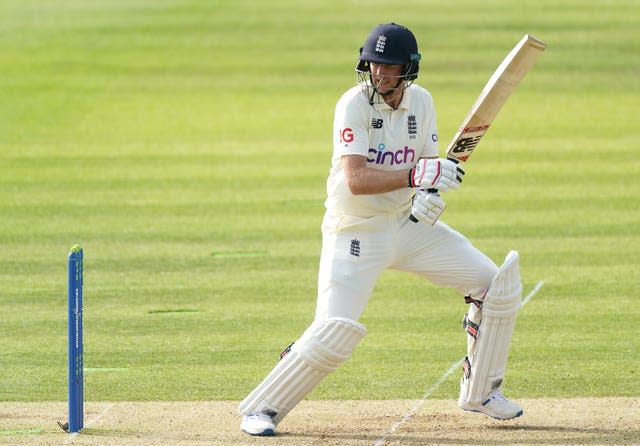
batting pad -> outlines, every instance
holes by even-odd
[[[495,276],[484,298],[481,308],[470,304],[470,310],[465,319],[468,336],[468,352],[465,364],[465,374],[461,382],[461,399],[473,405],[480,404],[485,396],[491,391],[501,387],[516,317],[521,305],[522,286],[519,269],[519,254],[515,251],[510,251]]]
[[[268,375],[238,406],[239,412],[246,415],[252,412],[263,412],[271,415],[274,423],[278,424],[323,378],[336,369],[350,357],[357,344],[366,334],[366,328],[357,322],[346,318],[331,318],[326,320],[313,323],[293,345],[290,350]]]

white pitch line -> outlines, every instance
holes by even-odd
[[[462,365],[464,358],[452,364],[448,371],[434,384],[426,391],[421,400],[417,401],[405,416],[399,421],[392,426],[388,433],[378,439],[374,446],[383,446],[388,437],[397,431],[397,429],[410,420],[413,416],[439,386],[446,381],[451,374]]]
[[[113,407],[114,407],[115,403],[110,404],[101,412],[95,417],[86,423],[83,428],[87,428],[101,420]],[[65,445],[71,444],[75,440],[79,433],[80,432],[73,432],[69,436],[63,443]]]
[[[530,293],[526,296],[522,303],[522,306],[526,305],[537,293],[542,287],[544,285],[544,281],[539,281],[534,287]]]
[[[411,420],[411,419],[422,405],[426,403],[427,399],[440,387],[449,377],[453,372],[461,366],[464,360],[464,357],[453,363],[447,371],[440,377],[436,383],[429,387],[421,399],[417,401],[414,405],[401,420],[393,424],[388,433],[378,438],[374,445],[375,446],[383,446],[388,438],[390,436],[396,432],[401,426]],[[539,281],[534,287],[530,293],[526,296],[522,302],[522,306],[526,305],[538,292],[544,284],[544,281]]]

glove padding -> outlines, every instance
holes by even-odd
[[[422,187],[426,189],[435,189],[445,192],[449,190],[459,188],[465,173],[454,161],[443,158],[423,158],[418,161],[415,167],[410,170],[409,177],[409,187]]]
[[[413,198],[413,202],[411,210],[411,214],[415,220],[427,223],[431,225],[435,224],[439,217],[445,209],[446,204],[442,198],[436,193],[431,193],[426,190],[421,188],[416,193]]]

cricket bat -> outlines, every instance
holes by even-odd
[[[455,134],[446,151],[447,157],[456,162],[467,161],[512,93],[546,47],[545,43],[527,34],[518,43],[503,60],[491,76]],[[437,193],[436,189],[428,189],[429,192]],[[412,215],[411,220],[417,222],[416,218]]]
[[[446,150],[447,157],[456,161],[466,161],[470,156],[512,93],[546,47],[546,44],[529,35],[525,35],[504,59],[489,79]]]

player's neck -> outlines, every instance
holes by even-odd
[[[403,97],[403,90],[399,90],[401,91],[394,91],[387,94],[381,95],[386,104],[390,107],[395,110],[398,109]]]

